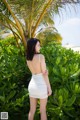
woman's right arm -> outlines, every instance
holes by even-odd
[[[44,55],[41,55],[41,68],[43,75],[44,78],[47,85],[48,93],[49,97],[52,93],[51,87],[48,76],[48,71],[46,67],[45,59]]]

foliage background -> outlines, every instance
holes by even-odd
[[[76,52],[73,52],[71,49],[67,50],[60,45],[53,42],[51,42],[45,46],[44,44],[41,49],[41,53],[45,55],[47,67],[49,72],[49,77],[52,88],[53,93],[51,97],[48,98],[48,102],[47,109],[48,120],[80,120],[80,73],[80,54]],[[31,74],[28,68],[27,69],[25,54],[23,46],[21,46],[21,50],[16,46],[16,42],[13,37],[12,38],[8,38],[0,41],[0,111],[7,111],[9,114],[9,120],[18,120],[16,119],[24,120],[22,119],[26,120],[29,110],[29,99],[27,87],[30,79],[31,78]],[[37,110],[35,116],[35,120],[39,120],[40,119],[39,108],[39,100],[38,103]]]

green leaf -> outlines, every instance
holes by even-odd
[[[6,99],[6,101],[8,101],[13,98],[16,92],[15,90],[13,91],[11,91],[10,94],[9,93]]]
[[[72,106],[72,105],[75,101],[76,100],[76,96],[74,95],[66,101],[66,106]]]
[[[63,103],[63,97],[61,95],[58,97],[59,103],[60,108],[61,107]]]
[[[1,100],[4,104],[5,100],[5,96],[0,96],[0,102]]]
[[[57,65],[60,63],[61,57],[57,57],[56,62]]]

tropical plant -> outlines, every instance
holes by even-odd
[[[52,30],[52,28],[48,28],[48,30],[44,30],[40,32],[39,33],[36,37],[39,38],[42,46],[45,45],[47,45],[47,43],[52,42],[52,41],[60,44],[62,43],[62,38],[60,34],[59,35],[58,31],[53,28]]]
[[[52,96],[49,97],[47,106],[47,110],[48,120],[80,120],[80,54],[72,51],[71,49],[67,50],[60,45],[58,44],[54,44],[54,42],[50,43],[47,45],[43,45],[45,46],[41,48],[41,53],[45,55],[46,62],[48,71],[49,71],[49,79],[51,84],[52,90]],[[0,41],[0,110],[4,112],[5,111],[7,111],[9,114],[9,119],[12,120],[18,120],[16,119],[24,120],[28,118],[29,106],[29,99],[27,87],[30,79],[31,78],[31,74],[27,66],[26,65],[26,59],[23,54],[20,53],[20,49],[18,49],[16,45],[16,40],[15,42],[14,38],[8,38],[5,40]],[[40,115],[39,117],[40,111],[39,106],[40,104],[38,100],[38,103],[37,110],[35,116],[35,120],[40,120]],[[21,50],[24,51],[24,47],[22,46],[21,45]]]
[[[60,0],[61,1],[55,0],[15,0],[17,1],[11,0],[7,0],[9,1],[4,0],[0,0],[0,24],[4,25],[6,27],[12,31],[17,41],[18,44],[18,38],[23,42],[25,49],[26,47],[26,40],[31,37],[35,37],[36,35],[37,30],[39,30],[42,26],[42,29],[44,25],[45,27],[46,28],[52,26],[54,27],[54,23],[53,18],[54,14],[60,13],[59,12],[59,8],[62,8],[65,4],[69,3],[70,4],[75,3],[75,4],[80,2],[78,0],[74,1],[76,0],[64,0],[66,1]]]
[[[24,57],[24,53],[23,56],[20,51],[16,45],[16,42],[14,38],[15,37],[11,38],[13,37],[9,38],[8,38],[0,41],[0,111],[2,112],[6,111],[7,113],[8,111],[9,117],[10,120],[12,119],[12,120],[16,119],[17,120],[17,117],[21,119],[25,119],[26,115],[25,117],[25,112],[28,112],[29,108],[29,105],[27,85],[30,78],[29,79],[30,73],[26,65],[26,61]],[[24,49],[25,48],[21,47],[21,51],[24,51]],[[22,111],[21,109],[23,109],[23,113]]]
[[[48,120],[79,120],[80,118],[79,112],[80,108],[80,54],[70,49],[67,49],[60,46],[62,45],[57,45],[53,43],[49,43],[48,45],[44,46],[45,47],[41,50],[43,54],[44,54],[46,58],[47,66],[49,73],[49,77],[52,88],[53,93],[51,97],[49,99],[47,108]]]

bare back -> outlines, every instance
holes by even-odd
[[[35,54],[33,57],[32,61],[27,60],[27,64],[32,74],[38,74],[42,72],[41,67],[40,61],[41,57],[41,54]]]

